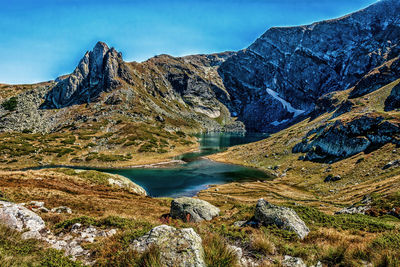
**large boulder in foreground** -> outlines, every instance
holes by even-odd
[[[171,202],[170,215],[176,219],[181,219],[184,221],[199,222],[204,220],[208,221],[219,215],[220,210],[216,207],[209,203],[203,200],[187,197],[183,197],[175,199]]]
[[[265,225],[275,225],[283,229],[295,232],[301,240],[302,239],[307,236],[310,230],[300,218],[295,211],[289,208],[276,206],[268,202],[263,199],[259,199],[256,206],[255,217],[258,221]]]
[[[156,247],[160,252],[160,259],[163,266],[192,267],[201,267],[206,266],[204,259],[204,254],[201,237],[191,228],[179,229],[166,225],[162,225],[154,228],[143,236],[133,241],[132,248],[137,252],[142,253],[152,247]]]
[[[9,227],[14,229],[20,232],[25,231],[22,235],[23,239],[34,238],[40,238],[40,233],[45,227],[45,223],[40,216],[30,210],[26,208],[21,205],[9,202],[4,201],[0,201],[0,223],[2,223]]]

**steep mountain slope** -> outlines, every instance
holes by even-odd
[[[251,144],[230,148],[227,152],[211,156],[210,159],[261,168],[273,173],[279,178],[274,182],[293,186],[312,194],[322,195],[333,201],[351,199],[382,189],[374,186],[375,182],[388,180],[400,174],[399,162],[400,128],[400,119],[399,106],[391,110],[387,110],[387,102],[394,103],[392,100],[400,83],[400,77],[394,69],[386,74],[397,77],[395,81],[391,82],[368,94],[355,98],[351,96],[358,87],[325,95],[317,102],[324,107],[317,107],[313,118],[308,118],[290,127],[272,135],[265,140]],[[381,67],[372,71],[377,73]],[[356,194],[353,198],[349,192]],[[371,74],[367,74],[363,79],[367,78]],[[377,84],[381,84],[381,80],[377,80]],[[370,86],[375,87],[374,82]]]
[[[363,10],[338,19],[320,22],[305,26],[296,27],[272,28],[265,33],[249,47],[233,56],[223,63],[219,71],[231,97],[231,102],[227,103],[231,110],[236,112],[249,129],[268,130],[272,124],[277,124],[287,120],[292,121],[295,116],[307,114],[313,110],[315,103],[319,97],[329,92],[348,89],[356,84],[360,78],[372,69],[399,55],[400,29],[400,1],[383,0]]]
[[[130,166],[134,161],[132,154],[142,155],[146,152],[164,154],[163,160],[168,158],[166,152],[173,151],[172,156],[185,149],[193,149],[193,138],[184,134],[206,131],[255,131],[276,132],[308,117],[315,118],[336,108],[335,99],[325,93],[340,91],[354,86],[346,102],[342,102],[333,117],[337,117],[353,108],[354,100],[365,94],[370,93],[398,78],[399,68],[400,2],[396,0],[383,0],[365,9],[341,18],[305,26],[270,29],[245,50],[208,55],[196,55],[176,58],[166,55],[157,56],[141,63],[123,61],[122,54],[99,41],[93,49],[85,54],[72,74],[62,76],[53,81],[32,85],[1,85],[0,128],[3,136],[1,144],[12,143],[17,147],[3,150],[4,162],[19,164],[18,158],[23,155],[29,164],[56,162],[82,164],[82,158],[99,160],[111,153],[113,161],[124,161],[123,165]],[[344,152],[331,147],[322,153],[309,151],[316,143],[310,144],[305,140],[299,151],[307,152],[307,159],[320,158],[324,160],[341,156],[335,155]],[[47,137],[61,133],[57,151],[48,147]],[[396,108],[397,92],[395,87],[385,106],[387,110]],[[362,149],[355,149],[348,157],[378,143],[360,138]],[[39,145],[34,143],[37,137],[30,137],[31,133],[44,136]],[[379,145],[397,141],[388,137],[378,141]],[[68,140],[68,134],[82,140],[76,143]],[[47,157],[37,156],[44,151],[49,151]],[[148,154],[149,158],[159,158],[157,154]],[[330,150],[330,156],[320,155]],[[333,140],[337,134],[332,130]]]

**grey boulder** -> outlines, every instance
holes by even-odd
[[[184,221],[199,222],[204,220],[208,221],[219,215],[220,210],[216,207],[209,203],[203,200],[187,197],[183,197],[175,199],[171,202],[170,216],[175,219],[181,219]]]
[[[202,245],[202,238],[191,228],[179,229],[166,225],[162,225],[154,228],[143,236],[133,241],[132,245],[132,249],[140,253],[144,252],[153,246],[158,248],[160,252],[160,259],[163,266],[190,267],[201,267],[206,266],[204,259],[204,251]]]
[[[26,208],[21,205],[9,202],[4,201],[0,201],[0,222],[11,228],[12,228],[20,232],[25,231],[22,235],[23,239],[36,238],[40,238],[40,233],[45,227],[45,223],[40,216],[30,210]]]
[[[259,199],[256,206],[255,219],[265,225],[275,225],[283,229],[295,232],[300,239],[305,238],[308,234],[310,230],[300,218],[295,211],[289,208],[276,206],[268,202],[263,199]]]

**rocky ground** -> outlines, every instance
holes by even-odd
[[[369,188],[380,188],[377,192],[352,205],[359,207],[367,205],[370,211],[363,214],[352,212],[333,213],[346,206],[345,202],[334,200],[329,196],[319,196],[296,187],[275,181],[238,184],[229,184],[213,187],[200,193],[199,198],[159,199],[146,197],[143,189],[118,176],[92,171],[80,171],[69,169],[50,169],[52,170],[0,172],[0,184],[2,200],[0,204],[0,220],[2,224],[0,233],[0,260],[8,266],[72,266],[90,265],[99,266],[322,266],[343,265],[347,266],[388,264],[396,267],[400,220],[395,213],[384,213],[398,208],[399,198],[395,184],[400,182],[399,177],[371,184]],[[354,191],[342,192],[349,199],[353,199]],[[367,192],[365,184],[358,185]],[[361,195],[365,191],[353,189]]]

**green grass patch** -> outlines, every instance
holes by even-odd
[[[1,104],[4,109],[10,111],[14,111],[16,108],[18,103],[17,98],[18,97],[11,97],[11,98],[5,101]]]
[[[393,225],[389,223],[376,218],[371,217],[366,215],[352,214],[329,215],[322,212],[314,208],[305,206],[298,206],[292,205],[291,208],[295,210],[302,220],[304,220],[307,225],[311,225],[319,227],[331,227],[344,230],[360,230],[368,232],[381,232],[390,230],[395,229]]]

